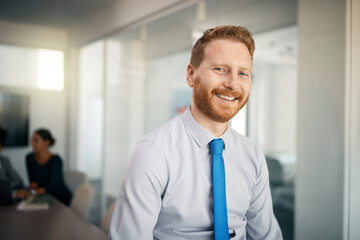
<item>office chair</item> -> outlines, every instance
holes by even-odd
[[[76,190],[73,195],[73,197],[71,201],[70,208],[74,210],[74,211],[78,213],[85,218],[87,214],[94,196],[94,191],[92,187],[87,183],[83,184],[81,184]]]
[[[87,183],[87,177],[86,173],[74,170],[66,170],[68,171],[64,171],[64,177],[66,184],[69,188],[72,193],[74,194],[76,190],[79,185]]]
[[[104,217],[103,217],[100,227],[101,225],[101,230],[102,228],[105,232],[109,232],[110,224],[114,208],[116,202],[114,201],[108,208]]]

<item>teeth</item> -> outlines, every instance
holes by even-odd
[[[232,101],[235,100],[235,97],[231,97],[223,95],[217,95],[218,97],[223,99]]]

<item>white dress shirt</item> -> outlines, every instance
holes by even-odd
[[[162,239],[166,240],[173,239],[214,239],[213,222],[213,207],[210,141],[215,137],[194,119],[189,108],[184,114],[175,118],[160,128],[150,133],[138,142],[134,151],[115,206],[110,227],[109,238],[115,240],[119,239],[128,240],[136,239],[143,240]],[[226,178],[226,192],[229,232],[234,239],[255,239],[278,240],[282,239],[281,231],[273,213],[272,202],[270,193],[268,171],[264,156],[258,148],[247,138],[228,128],[221,137],[225,143],[223,154]]]

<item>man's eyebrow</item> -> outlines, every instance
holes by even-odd
[[[231,67],[227,64],[218,63],[217,63],[210,64],[210,67],[217,67],[221,66],[224,67],[229,68]],[[241,65],[240,70],[252,72],[251,68],[246,67],[242,67]]]
[[[241,67],[241,70],[246,71],[252,72],[252,69],[250,68],[245,67]]]
[[[215,64],[211,64],[210,67],[216,67],[221,66],[229,68],[229,65],[225,64],[217,63],[213,63]]]

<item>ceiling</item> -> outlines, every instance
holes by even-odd
[[[4,20],[9,21],[33,24],[49,27],[66,29],[70,28],[73,24],[87,19],[91,15],[93,15],[117,1],[120,0],[0,0],[0,20]]]

